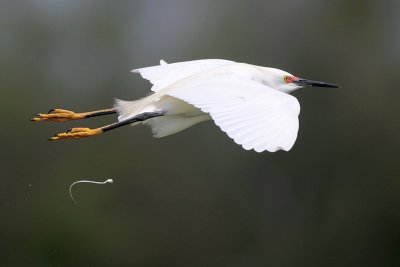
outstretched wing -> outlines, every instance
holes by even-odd
[[[247,79],[240,79],[233,75],[220,75],[206,79],[192,79],[187,83],[183,83],[179,86],[173,86],[173,89],[168,90],[164,93],[182,100],[200,109],[205,113],[209,113],[215,123],[231,138],[238,144],[242,145],[244,149],[248,150],[253,149],[257,152],[267,151],[274,152],[278,150],[283,150],[287,151],[291,149],[296,140],[299,126],[298,117],[300,110],[300,106],[296,98],[292,96],[278,91],[253,80]]]
[[[198,60],[168,64],[162,60],[160,61],[160,65],[132,70],[131,72],[140,73],[143,78],[149,80],[153,84],[152,91],[156,92],[165,87],[177,81],[187,77],[201,72],[212,68],[217,67],[228,64],[234,63],[233,61],[217,59],[206,59],[202,60]]]

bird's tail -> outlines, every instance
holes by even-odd
[[[114,107],[118,114],[118,120],[121,121],[129,118],[134,116],[138,114],[137,101],[126,101],[118,99],[115,99],[114,106]]]

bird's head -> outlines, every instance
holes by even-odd
[[[303,87],[323,87],[338,88],[339,86],[329,83],[311,80],[300,78],[284,71],[278,69],[272,68],[264,68],[265,78],[267,79],[263,79],[263,83],[270,87],[283,92],[288,93],[292,92]]]

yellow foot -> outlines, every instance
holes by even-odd
[[[63,139],[75,139],[93,136],[96,135],[103,133],[103,130],[100,128],[93,129],[87,128],[73,128],[64,133],[60,133],[55,135],[55,136],[50,138],[49,140],[52,141]]]
[[[30,120],[35,121],[52,121],[61,122],[71,120],[76,120],[86,118],[84,117],[88,114],[86,113],[76,113],[72,111],[60,109],[51,109],[48,114],[44,114],[40,113],[34,118]]]

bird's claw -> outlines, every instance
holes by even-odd
[[[33,121],[52,121],[61,122],[71,120],[76,120],[85,118],[86,114],[84,113],[76,113],[72,111],[61,109],[52,109],[46,114],[41,113],[35,114],[38,116],[30,120]]]
[[[103,132],[101,128],[92,129],[88,128],[73,128],[65,132],[57,134],[49,139],[51,141],[53,141],[63,139],[76,139],[81,138],[88,137],[100,134]]]

